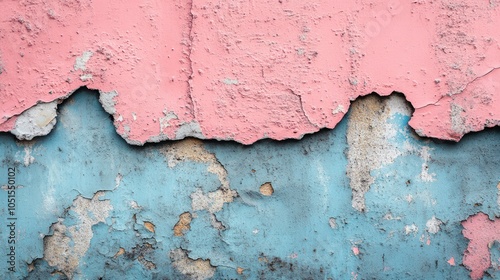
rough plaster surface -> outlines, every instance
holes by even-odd
[[[43,136],[48,134],[52,129],[56,123],[57,109],[57,103],[56,101],[48,103],[40,103],[30,108],[19,115],[15,120],[15,125],[11,132],[13,134],[20,140],[30,140],[37,136]]]
[[[44,259],[59,272],[72,279],[79,266],[81,258],[85,255],[90,246],[90,242],[93,235],[92,227],[98,223],[104,222],[112,208],[110,201],[99,201],[104,194],[103,192],[97,192],[92,199],[86,199],[80,196],[76,198],[68,212],[77,219],[76,224],[69,226],[64,226],[64,219],[61,219],[50,227],[54,234],[45,237],[44,242]]]
[[[113,114],[116,130],[128,142],[135,145],[190,136],[211,139],[232,139],[248,145],[262,138],[282,139],[300,138],[305,134],[336,126],[350,107],[350,101],[372,92],[387,96],[394,91],[402,92],[415,109],[410,124],[420,135],[458,141],[465,133],[498,125],[500,121],[499,105],[500,56],[499,37],[500,5],[494,1],[473,0],[405,1],[399,0],[345,1],[332,3],[328,0],[309,2],[294,0],[213,1],[205,0],[152,2],[143,0],[132,2],[102,1],[20,1],[2,0],[2,19],[0,23],[0,131],[12,131],[19,115],[40,102],[51,102],[66,97],[81,86],[114,93],[111,111],[108,101],[102,104]]]
[[[365,194],[373,183],[374,179],[371,174],[373,170],[384,166],[393,162],[397,157],[401,156],[403,152],[393,140],[397,134],[398,127],[389,121],[397,113],[408,117],[411,113],[411,109],[403,98],[393,95],[386,99],[381,99],[371,95],[361,99],[352,106],[348,124],[347,137],[348,148],[347,157],[349,161],[347,168],[347,175],[350,179],[350,185],[353,191],[352,206],[359,211],[365,211]]]
[[[170,257],[172,261],[172,265],[180,272],[184,275],[188,277],[188,279],[199,280],[209,279],[214,276],[215,268],[210,265],[210,261],[206,260],[199,259],[195,260],[190,259],[185,251],[181,249],[177,249],[170,252]]]
[[[202,211],[209,211],[211,224],[216,229],[225,230],[224,225],[216,218],[215,213],[221,211],[226,203],[231,203],[239,195],[235,190],[231,190],[227,176],[227,172],[214,155],[205,149],[202,141],[197,139],[187,139],[187,140],[175,143],[162,150],[162,152],[167,158],[168,165],[171,169],[179,163],[188,161],[208,164],[206,171],[217,176],[220,186],[215,190],[205,194],[200,187],[190,194],[191,202],[191,208],[193,212]],[[179,215],[179,220],[174,227],[174,236],[182,236],[185,231],[189,230],[191,221],[197,216],[187,212]]]
[[[345,118],[335,130],[324,130],[298,141],[263,141],[247,146],[232,142],[202,141],[194,139],[135,147],[128,144],[120,137],[94,92],[80,90],[59,106],[58,127],[47,136],[33,141],[18,141],[11,135],[0,132],[0,170],[17,167],[18,267],[16,273],[2,273],[4,279],[196,279],[343,279],[347,277],[355,279],[466,279],[483,273],[483,279],[499,279],[500,254],[497,225],[500,209],[498,202],[500,175],[500,128],[494,128],[464,137],[458,144],[419,138],[408,127],[409,114],[402,95],[383,97],[372,96],[355,101],[350,114],[359,116]],[[391,136],[385,143],[400,153],[370,170],[371,184],[364,194],[365,212],[360,212],[353,208],[354,188],[347,172],[352,159],[363,160],[373,152],[352,156],[348,135],[353,126],[349,123],[363,121],[359,108],[364,108],[364,116],[373,116],[385,122],[372,125],[387,129]],[[208,198],[222,190],[231,190],[237,194],[230,203],[201,205],[200,210],[193,210],[193,193]],[[7,201],[7,172],[0,172],[0,201]],[[7,220],[6,203],[0,205],[0,219]],[[1,230],[0,246],[4,246],[9,232]],[[364,138],[367,147],[375,151],[378,146]],[[7,262],[1,261],[0,271],[7,271]],[[371,126],[364,124],[358,128],[369,130]]]

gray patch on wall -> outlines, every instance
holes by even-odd
[[[118,94],[116,91],[104,92],[99,91],[99,100],[101,104],[106,112],[112,115],[114,115],[116,111],[115,107],[116,105],[116,101],[115,103],[114,99]]]
[[[43,136],[48,134],[52,129],[56,123],[57,109],[57,100],[49,103],[40,103],[30,108],[19,115],[15,123],[15,127],[10,131],[20,140],[30,140],[37,136]]]
[[[76,58],[74,66],[74,70],[86,70],[86,65],[88,61],[89,61],[93,54],[93,52],[91,51],[86,51],[82,53],[82,55]]]
[[[78,196],[74,201],[69,212],[77,222],[76,224],[66,225],[63,217],[59,221],[51,226],[54,235],[49,235],[44,238],[44,258],[50,266],[55,267],[67,277],[71,279],[76,278],[80,279],[81,275],[74,277],[78,270],[81,258],[85,255],[90,246],[90,242],[93,236],[92,226],[105,221],[112,209],[112,206],[109,200],[99,200],[104,194],[104,192],[97,192],[92,199],[88,199]]]
[[[201,128],[198,122],[194,121],[190,121],[192,122],[182,124],[178,129],[176,132],[176,139],[183,139],[187,137],[194,137],[200,139],[205,139],[204,135],[202,133]]]

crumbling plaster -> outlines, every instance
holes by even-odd
[[[189,139],[136,147],[128,144],[118,135],[97,97],[98,93],[83,89],[60,105],[58,125],[48,136],[19,141],[7,133],[0,133],[0,167],[4,170],[13,165],[18,169],[16,191],[18,200],[17,225],[18,235],[16,272],[4,273],[5,279],[116,279],[124,276],[135,279],[192,279],[371,278],[395,279],[408,278],[456,279],[494,279],[500,275],[498,235],[500,164],[499,143],[500,127],[469,135],[457,144],[420,138],[407,125],[411,111],[403,96],[398,94],[387,97],[372,95],[356,99],[348,116],[333,130],[324,130],[299,141],[263,141],[247,146],[236,143]],[[380,147],[380,137],[362,137],[355,142],[356,130],[384,131],[386,148]],[[366,163],[361,168],[370,172],[357,172],[352,168],[359,160]],[[7,201],[7,187],[2,185],[0,200]],[[6,219],[5,203],[0,208],[0,218]],[[0,231],[0,240],[7,241],[8,231]],[[0,270],[7,271],[7,262],[0,262]],[[1,172],[0,182],[6,182],[7,173]],[[381,157],[378,162],[369,157]]]

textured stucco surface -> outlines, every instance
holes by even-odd
[[[208,0],[170,1],[58,1],[52,0],[23,1],[3,0],[0,26],[0,131],[15,131],[17,117],[36,104],[64,99],[81,86],[100,90],[104,106],[113,116],[116,130],[129,143],[136,144],[188,137],[233,140],[246,144],[265,138],[279,139],[300,138],[305,134],[336,126],[346,113],[352,100],[372,92],[385,96],[395,91],[402,93],[415,109],[409,123],[419,135],[458,141],[465,133],[498,125],[500,121],[499,99],[500,59],[500,5],[495,1],[471,0],[407,1],[308,1],[288,0],[214,1]]]
[[[108,113],[103,110],[96,91],[81,90],[58,106],[58,124],[50,134],[30,141],[20,141],[10,134],[0,133],[0,170],[17,167],[17,273],[5,273],[7,262],[1,261],[0,266],[4,279],[100,279],[211,279],[369,279],[480,279],[498,279],[500,258],[498,229],[500,213],[500,128],[494,128],[465,136],[458,144],[420,138],[408,126],[411,110],[401,94],[383,98],[372,95],[357,100],[346,118],[333,130],[323,130],[300,141],[290,140],[280,142],[266,140],[247,146],[232,142],[204,141],[192,139],[136,147],[128,144],[117,134]],[[384,147],[379,146],[381,136],[352,141],[357,130],[385,131]],[[354,161],[365,161],[362,167],[369,173],[347,171],[354,165]],[[7,219],[6,203],[0,203],[0,219]],[[9,233],[2,227],[0,231],[0,247]],[[0,201],[7,201],[7,192],[4,185],[0,191]],[[7,182],[7,172],[0,172],[0,182]]]

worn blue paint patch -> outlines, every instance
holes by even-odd
[[[453,256],[459,265],[468,242],[461,234],[461,221],[478,212],[487,213],[491,218],[500,216],[496,186],[500,179],[500,129],[496,128],[467,136],[457,144],[421,139],[413,135],[407,126],[408,116],[400,112],[393,113],[387,121],[395,132],[388,142],[400,155],[370,171],[374,181],[365,197],[367,211],[360,212],[351,207],[352,191],[345,169],[348,164],[347,117],[333,130],[325,130],[298,141],[261,141],[251,146],[227,142],[189,140],[136,147],[128,145],[117,135],[107,113],[102,110],[95,93],[83,89],[60,106],[57,126],[50,135],[28,142],[19,142],[9,135],[0,133],[0,185],[7,184],[8,167],[16,167],[16,273],[9,273],[6,255],[0,265],[6,279],[26,278],[31,279],[113,279],[125,276],[132,279],[210,278],[279,279],[286,277],[312,279],[420,278],[433,279],[468,279],[468,271],[462,266],[450,266],[446,261]],[[5,224],[8,218],[7,193],[0,191],[0,217]],[[10,232],[0,227],[0,247],[6,248]],[[259,187],[269,181],[274,191],[270,196],[261,194]],[[191,213],[190,221],[180,222],[180,214]],[[491,249],[493,257],[498,258],[496,245]],[[182,230],[175,236],[176,224]]]

